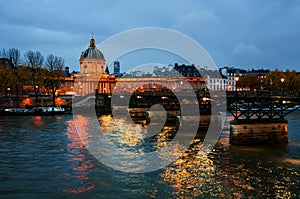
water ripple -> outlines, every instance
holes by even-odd
[[[300,137],[299,133],[300,113],[294,113],[289,116],[290,134],[292,141],[287,145],[244,147],[228,145],[229,128],[225,128],[220,140],[213,152],[206,156],[199,151],[200,140],[196,140],[193,146],[178,160],[164,169],[150,173],[138,174],[124,173],[112,170],[99,162],[86,150],[77,133],[72,116],[15,117],[0,117],[0,198],[66,198],[75,197],[98,198],[297,198],[300,194],[300,160]],[[123,140],[125,134],[111,132],[105,132],[110,135],[114,141],[119,141],[122,147],[131,149],[142,143],[128,136]],[[157,146],[163,145],[166,141],[162,136]],[[142,145],[146,148],[155,146]],[[104,122],[106,118],[102,118]]]

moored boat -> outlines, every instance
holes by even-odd
[[[33,107],[32,109],[24,108],[9,108],[5,109],[0,112],[0,115],[19,115],[23,116],[30,115],[54,115],[63,114],[65,113],[65,109],[61,107]]]
[[[33,115],[33,111],[32,109],[18,108],[6,108],[8,109],[4,109],[1,113],[3,115]]]

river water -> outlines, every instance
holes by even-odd
[[[300,194],[300,111],[288,115],[289,125],[289,144],[251,146],[233,146],[228,144],[229,130],[228,122],[226,125],[220,139],[215,148],[208,156],[197,155],[197,145],[192,146],[187,153],[174,163],[163,169],[152,172],[139,174],[116,171],[106,166],[93,157],[83,144],[77,133],[72,115],[54,116],[12,116],[8,117],[0,116],[0,198],[299,198]],[[227,121],[233,118],[228,117]]]

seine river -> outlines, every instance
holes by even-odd
[[[25,116],[21,117],[13,116],[8,117],[0,116],[0,198],[299,198],[300,194],[300,111],[288,115],[289,125],[289,144],[253,146],[232,146],[228,144],[229,128],[227,123],[216,148],[207,156],[197,156],[196,152],[197,145],[193,146],[182,158],[165,168],[154,172],[140,174],[126,173],[114,170],[104,165],[92,156],[82,143],[77,133],[72,115],[54,116]],[[228,116],[227,120],[232,119]]]

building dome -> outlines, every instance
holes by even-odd
[[[89,48],[82,52],[81,55],[80,60],[85,59],[94,59],[105,60],[103,53],[98,49],[97,48],[95,45],[95,40],[92,38],[90,41],[90,43]]]

